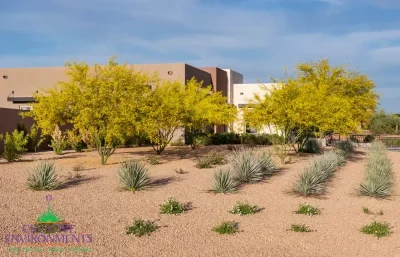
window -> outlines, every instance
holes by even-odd
[[[28,111],[29,110],[33,110],[33,107],[31,106],[19,106],[19,109],[22,110]]]

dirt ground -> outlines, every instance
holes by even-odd
[[[227,146],[209,147],[194,151],[184,147],[168,147],[162,157],[162,163],[158,165],[146,164],[152,177],[164,182],[151,190],[132,192],[120,191],[118,174],[120,161],[132,158],[139,159],[153,154],[151,147],[118,149],[105,166],[100,165],[100,159],[96,152],[84,153],[68,152],[61,156],[56,156],[51,151],[25,155],[21,161],[10,164],[0,159],[0,256],[192,256],[291,256],[347,256],[400,256],[400,203],[398,181],[400,166],[400,152],[390,152],[393,164],[396,187],[395,195],[389,201],[357,196],[355,190],[364,177],[365,150],[358,150],[329,184],[327,194],[319,199],[294,196],[289,192],[301,169],[310,160],[310,156],[292,157],[292,164],[280,165],[280,172],[263,183],[247,185],[235,194],[223,195],[206,193],[213,183],[213,173],[217,168],[199,169],[195,167],[197,157],[214,148],[221,150]],[[75,233],[92,234],[93,242],[80,245],[92,251],[85,253],[73,252],[67,247],[61,252],[50,253],[48,248],[42,248],[42,252],[10,252],[9,245],[5,244],[7,234],[22,233],[22,224],[30,224],[47,209],[46,196],[52,194],[51,209],[74,227]],[[85,168],[80,179],[70,180],[66,188],[49,192],[38,192],[28,189],[26,185],[29,172],[37,159],[52,159],[67,179],[74,165],[82,164]],[[161,227],[150,236],[138,237],[125,234],[125,228],[132,223],[134,217],[157,221]],[[175,216],[159,214],[159,205],[170,197],[174,197],[181,202],[192,202],[193,209],[181,215]],[[393,235],[379,239],[361,233],[360,228],[374,220],[389,222],[393,227]],[[228,212],[237,201],[246,201],[264,208],[260,213],[248,216],[237,216]],[[225,220],[239,222],[240,233],[233,235],[219,235],[210,229]],[[322,209],[322,214],[311,217],[293,213],[302,202],[316,205]],[[288,230],[293,223],[305,224],[317,231],[309,233],[298,233]],[[363,206],[377,212],[381,209],[385,215],[379,216],[363,214]],[[183,168],[187,174],[176,174],[175,168]],[[183,152],[189,153],[183,159],[179,159]]]

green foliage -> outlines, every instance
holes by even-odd
[[[235,192],[237,190],[238,184],[235,180],[231,175],[231,171],[230,170],[224,171],[220,170],[214,173],[214,187],[209,191],[216,193],[225,193],[223,194]]]
[[[241,142],[241,135],[236,133],[218,133],[216,134],[212,134],[210,138],[211,140],[211,144],[215,145],[232,144],[240,144]]]
[[[24,131],[19,132],[16,128],[11,134],[6,133],[6,135],[4,139],[4,149],[3,156],[8,162],[12,162],[18,159],[22,156],[22,153],[26,151],[26,146],[28,142],[28,140],[24,135]]]
[[[153,232],[157,230],[160,227],[153,221],[147,221],[140,219],[136,219],[135,217],[133,225],[126,228],[126,234],[132,234],[138,237],[144,236],[145,235],[149,235]]]
[[[29,176],[28,181],[28,187],[29,187],[34,190],[39,191],[54,190],[59,188],[62,184],[59,180],[59,177],[55,168],[54,163],[42,162],[39,163],[39,164],[35,166],[32,172]]]
[[[270,153],[264,151],[256,150],[243,149],[241,150],[235,151],[230,155],[228,157],[228,161],[232,168],[234,176],[236,180],[242,183],[253,183],[261,181],[265,176],[272,175],[276,170],[275,164],[274,164]]]
[[[148,175],[148,171],[142,164],[137,161],[127,161],[122,163],[121,162],[119,177],[120,175],[120,181],[123,186],[124,189],[127,190],[133,191],[133,192],[144,189],[150,186],[151,184],[151,180],[149,176]]]
[[[182,138],[181,138],[177,139],[177,140],[170,143],[171,146],[184,146],[185,144]]]
[[[222,165],[226,163],[226,160],[224,155],[220,152],[214,151],[210,151],[210,152],[206,154],[206,155],[198,159],[198,162],[196,166],[201,169],[206,168],[210,168],[214,165]]]
[[[336,143],[335,147],[340,150],[342,151],[343,155],[347,158],[354,150],[354,146],[352,142],[350,141],[341,141],[337,143]]]
[[[194,149],[198,147],[199,146],[207,146],[212,144],[212,142],[210,138],[206,135],[197,135],[193,137],[193,140],[192,145],[195,147],[191,147]]]
[[[368,225],[364,226],[361,230],[362,233],[367,234],[373,235],[377,237],[378,239],[382,237],[390,235],[392,233],[391,230],[390,224],[385,222],[385,223],[373,221],[370,225]]]
[[[108,142],[107,139],[103,137],[100,133],[94,133],[93,135],[95,142],[95,146],[97,151],[101,158],[101,165],[105,165],[109,157],[114,153],[119,142],[118,138],[111,138]]]
[[[365,182],[360,185],[359,191],[361,195],[373,197],[378,198],[385,198],[391,196],[393,190],[392,165],[391,158],[387,155],[385,145],[381,142],[373,142],[370,151],[368,154],[365,176]]]
[[[220,225],[213,227],[213,231],[214,231],[220,234],[228,234],[230,235],[239,232],[238,223],[231,221],[224,221],[226,222],[222,222]]]
[[[312,232],[315,231],[309,228],[309,227],[304,224],[292,224],[291,226],[291,230],[297,232]]]
[[[25,136],[26,136],[28,141],[27,146],[27,151],[32,151],[36,152],[37,148],[44,140],[44,138],[40,137],[39,136],[39,130],[36,124],[33,124],[30,129],[28,134],[28,130],[26,128],[24,123],[18,123],[17,125],[17,129],[19,132],[23,131]]]
[[[373,212],[371,212],[368,208],[364,207],[363,208],[363,212],[366,214],[373,214]]]
[[[322,146],[320,142],[317,139],[313,138],[309,138],[306,142],[303,149],[301,149],[302,152],[309,153],[321,153],[322,151]]]
[[[160,205],[160,213],[163,214],[168,214],[177,215],[182,213],[187,209],[185,205],[179,202],[173,198],[169,198],[165,203]]]
[[[247,203],[243,203],[239,202],[233,207],[233,209],[229,211],[229,212],[233,214],[237,214],[241,216],[244,215],[249,215],[254,214],[260,211],[260,209],[255,205],[251,205]]]
[[[64,150],[65,150],[68,145],[67,139],[66,137],[61,130],[60,130],[58,125],[56,125],[54,130],[52,134],[51,133],[52,140],[51,138],[51,143],[49,146],[53,148],[54,152],[58,155],[61,155],[63,151]]]
[[[396,134],[400,133],[399,126],[400,128],[400,117],[396,114],[388,114],[383,110],[378,111],[380,112],[375,113],[370,122],[368,128],[372,133],[377,134]]]
[[[375,136],[373,135],[366,135],[363,140],[363,143],[371,143],[375,140]]]
[[[333,176],[335,171],[341,166],[345,163],[345,157],[337,151],[331,151],[319,156],[315,157],[311,163],[303,171],[298,180],[295,184],[293,190],[297,193],[304,196],[313,195],[319,195],[325,193],[326,182]]]
[[[159,158],[156,156],[150,156],[148,157],[148,161],[151,165],[155,165],[160,164]]]
[[[316,215],[320,215],[321,213],[320,209],[311,205],[307,204],[300,204],[299,208],[294,212],[297,214],[302,214],[310,216]]]
[[[400,138],[382,138],[381,141],[386,147],[400,147]]]

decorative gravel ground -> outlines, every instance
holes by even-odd
[[[319,199],[298,197],[288,192],[301,169],[311,157],[292,157],[293,163],[284,165],[278,174],[261,183],[244,186],[237,194],[216,195],[205,192],[213,185],[213,173],[218,168],[196,169],[195,155],[201,155],[213,148],[227,149],[222,147],[207,147],[194,151],[185,147],[169,147],[163,154],[159,165],[146,164],[152,176],[162,182],[155,188],[134,193],[119,191],[118,162],[132,158],[138,159],[153,155],[152,149],[147,147],[118,149],[105,166],[99,164],[100,160],[96,152],[84,153],[68,152],[60,157],[48,152],[25,155],[22,161],[10,164],[0,159],[0,256],[191,256],[275,256],[314,256],[318,257],[327,256],[400,256],[400,208],[398,173],[400,169],[400,152],[389,152],[393,165],[396,191],[392,200],[379,200],[355,195],[358,185],[364,178],[365,150],[359,150],[336,175],[328,186],[328,193]],[[41,253],[28,252],[28,245],[24,252],[13,253],[5,243],[7,234],[21,234],[23,224],[32,224],[38,216],[47,210],[47,194],[52,194],[51,210],[73,226],[69,233],[91,234],[93,242],[73,246],[53,248],[43,248]],[[83,164],[82,177],[71,182],[66,188],[49,192],[38,192],[27,189],[26,184],[29,170],[37,159],[53,159],[66,178],[76,164]],[[134,216],[147,220],[156,220],[161,227],[149,236],[137,237],[125,233],[126,226],[132,224]],[[170,196],[182,202],[192,202],[193,209],[178,216],[159,214],[159,204],[164,203]],[[391,235],[380,239],[360,233],[360,228],[374,220],[389,222],[393,227]],[[265,208],[261,212],[247,216],[234,215],[228,212],[237,201],[247,202]],[[240,232],[233,235],[218,235],[211,228],[224,221],[238,221]],[[311,217],[293,213],[302,202],[321,208],[321,214]],[[305,224],[316,232],[298,233],[288,230],[292,224]],[[382,216],[368,215],[362,212],[362,207],[385,212]],[[72,252],[70,247],[79,247],[82,251],[84,246],[92,251],[87,253]],[[174,169],[185,169],[186,174],[177,174]],[[190,153],[183,159],[179,159],[182,151]]]

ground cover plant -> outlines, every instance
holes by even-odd
[[[307,225],[303,224],[292,224],[290,230],[294,231],[295,232],[312,232],[315,230],[310,229]]]
[[[342,166],[345,162],[345,158],[341,151],[331,151],[319,156],[315,157],[308,167],[305,168],[296,183],[294,184],[293,191],[301,195],[307,196],[312,195],[320,195],[325,193],[326,189],[326,184],[332,177],[337,169]]]
[[[215,165],[222,165],[226,163],[226,159],[222,152],[211,151],[204,156],[198,159],[198,161],[196,167],[200,168],[201,169],[206,168],[210,168]]]
[[[120,181],[123,187],[123,189],[135,192],[136,191],[144,189],[150,186],[152,181],[148,174],[148,170],[144,166],[144,165],[139,162],[134,160],[132,160],[121,163],[119,177],[120,175]]]
[[[126,234],[132,234],[138,237],[144,236],[145,235],[149,235],[153,232],[157,230],[160,227],[153,221],[146,221],[142,219],[137,219],[135,218],[132,226],[128,226],[126,229]]]
[[[213,231],[214,231],[220,234],[227,234],[231,235],[235,233],[239,232],[239,230],[238,223],[237,223],[233,221],[224,221],[226,222],[222,222],[220,225],[213,227]]]
[[[32,189],[37,191],[52,190],[58,189],[62,184],[59,179],[59,177],[54,164],[55,163],[51,163],[42,161],[34,167],[28,178],[28,187]]]
[[[169,198],[166,202],[160,205],[160,213],[162,214],[166,214],[177,215],[182,213],[186,211],[187,209],[186,205],[180,202],[173,198]]]
[[[384,214],[382,210],[380,210],[380,211],[376,213],[372,212],[369,208],[365,207],[363,207],[363,211],[365,214],[369,214],[382,215]]]
[[[300,204],[299,208],[294,212],[297,214],[302,214],[310,216],[316,215],[320,215],[321,214],[321,210],[318,208],[308,204]]]
[[[392,192],[393,183],[392,172],[392,163],[390,158],[387,154],[385,145],[381,142],[373,142],[367,157],[367,162],[365,174],[365,182],[361,183],[359,187],[359,191],[360,195],[373,197],[378,198],[385,198],[391,196]]]
[[[377,236],[375,237],[379,238],[390,235],[392,233],[390,224],[385,222],[381,222],[373,221],[371,224],[364,226],[361,230],[362,233]]]
[[[254,214],[260,211],[260,209],[258,206],[247,203],[237,202],[235,206],[233,206],[232,210],[228,211],[233,214],[237,214],[241,216],[245,215],[249,215]]]

